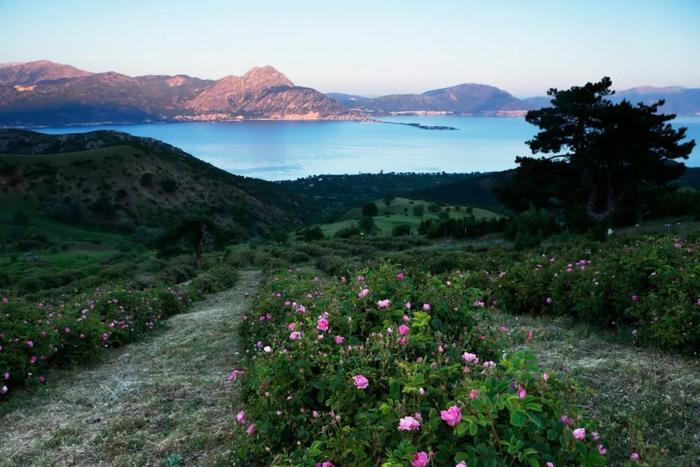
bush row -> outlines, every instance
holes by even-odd
[[[625,242],[620,241],[590,249],[577,247],[559,248],[539,253],[524,254],[493,276],[492,296],[499,307],[513,313],[543,313],[559,315],[572,315],[578,319],[608,329],[624,328],[638,342],[684,351],[695,352],[700,348],[700,242],[668,237],[648,238]]]
[[[238,451],[245,465],[372,465],[421,467],[427,465],[489,466],[512,465],[604,465],[605,447],[592,426],[566,403],[571,387],[537,368],[533,356],[526,352],[504,354],[503,329],[494,324],[484,300],[484,292],[473,287],[474,278],[469,272],[435,276],[424,273],[405,274],[386,264],[355,277],[323,280],[290,271],[275,276],[261,289],[240,330],[248,359],[245,369],[234,371],[229,379],[241,378],[243,407],[237,415]]]
[[[0,303],[0,399],[11,393],[12,389],[24,384],[46,384],[46,371],[49,366],[62,366],[74,363],[82,363],[94,359],[104,348],[120,346],[133,341],[155,328],[161,320],[183,311],[190,302],[200,299],[207,293],[231,286],[236,281],[236,271],[224,266],[216,266],[201,274],[186,285],[148,288],[140,290],[132,287],[116,285],[98,288],[91,292],[65,297],[60,301],[30,301],[22,298],[4,297]]]

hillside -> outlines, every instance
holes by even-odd
[[[90,73],[68,66],[45,61],[5,66],[0,69],[0,126],[26,126],[79,124],[113,122],[125,123],[157,121],[221,121],[252,118],[277,119],[348,119],[359,118],[336,101],[313,89],[297,86],[273,67],[255,67],[242,76],[228,76],[218,80],[205,80],[184,75],[154,75],[133,77],[114,72]]]
[[[296,197],[277,185],[260,180],[236,176],[207,164],[174,147],[153,139],[135,137],[122,132],[107,131],[62,135],[48,135],[22,130],[0,130],[0,206],[11,209],[20,206],[28,206],[65,221],[130,230],[140,226],[155,228],[169,227],[183,219],[199,216],[209,217],[241,239],[269,233],[276,228],[299,225],[310,212]]]

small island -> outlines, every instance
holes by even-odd
[[[425,125],[420,123],[414,122],[394,122],[379,120],[373,120],[374,122],[392,124],[402,125],[409,126],[425,130],[458,130],[458,128],[449,126],[437,125]]]

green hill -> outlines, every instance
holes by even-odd
[[[159,229],[169,227],[186,218],[206,216],[241,239],[259,235],[266,235],[277,228],[298,226],[310,213],[308,208],[295,196],[279,185],[260,180],[232,175],[167,144],[152,139],[135,137],[122,132],[106,131],[64,135],[49,135],[23,130],[0,130],[0,209],[9,210],[23,209],[38,211],[53,218],[72,223],[95,225],[127,231],[140,227]]]

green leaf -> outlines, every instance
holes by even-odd
[[[462,422],[458,424],[455,431],[456,431],[457,436],[461,436],[460,437],[464,435],[468,429],[470,424],[466,421],[462,421]]]
[[[520,410],[516,410],[512,412],[511,411],[510,420],[511,425],[518,427],[523,427],[526,423],[528,418],[526,412]]]

